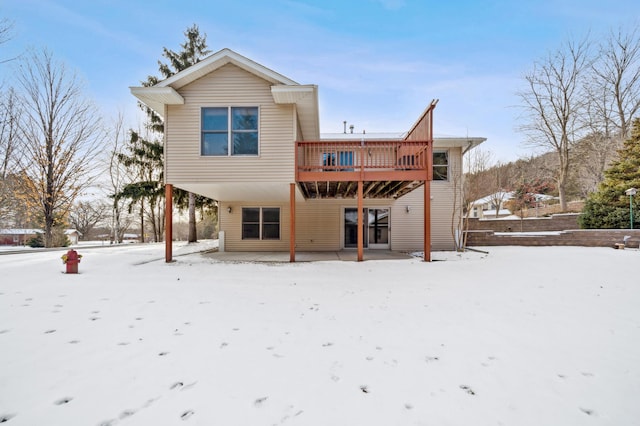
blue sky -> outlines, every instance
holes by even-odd
[[[319,85],[321,132],[342,132],[344,119],[359,132],[406,131],[433,98],[440,100],[433,117],[436,135],[487,137],[484,147],[494,153],[496,160],[509,161],[530,153],[522,147],[523,136],[516,132],[519,100],[515,94],[522,86],[522,76],[539,60],[569,37],[580,38],[589,33],[595,37],[607,35],[608,30],[640,24],[640,1],[620,0],[613,6],[601,1],[586,0],[492,1],[336,0],[319,1],[287,0],[206,1],[66,0],[0,0],[0,17],[14,21],[13,39],[0,47],[0,60],[17,55],[29,48],[46,48],[86,81],[86,93],[99,105],[109,121],[121,110],[133,127],[139,122],[135,99],[128,90],[150,75],[159,75],[157,65],[163,46],[178,51],[185,29],[196,22],[213,52],[226,46],[300,83]],[[10,84],[13,65],[0,63],[0,78]]]

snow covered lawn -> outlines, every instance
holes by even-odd
[[[178,257],[173,265],[162,262],[163,245],[78,249],[83,256],[78,276],[62,274],[61,251],[0,256],[0,420],[10,425],[392,425],[637,425],[640,420],[640,251],[602,248],[548,247],[491,247],[489,253],[434,253],[435,262],[425,263],[419,259],[355,262],[324,262],[285,264],[222,263],[197,253]],[[176,247],[177,255],[191,247]]]

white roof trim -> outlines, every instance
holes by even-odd
[[[160,87],[154,86],[152,87],[130,87],[131,93],[143,103],[152,109],[161,116],[164,117],[164,105],[171,105],[184,104],[184,98],[175,90],[171,87]]]
[[[286,85],[276,85],[271,87],[272,96],[277,104],[296,104],[297,115],[304,140],[318,140],[320,128],[318,109],[318,87],[315,85],[296,85],[292,86]]]
[[[178,89],[204,76],[229,63],[231,63],[245,70],[274,84],[297,85],[298,83],[262,65],[227,48],[224,48],[190,67],[156,84],[156,87],[162,87],[169,86]]]

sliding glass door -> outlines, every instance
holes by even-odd
[[[389,225],[389,220],[390,208],[366,208],[362,210],[363,220],[364,248],[379,249],[388,249],[390,232]],[[344,248],[357,248],[357,243],[358,217],[356,208],[344,208]]]

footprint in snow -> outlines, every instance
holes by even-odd
[[[9,332],[11,330],[9,329],[2,329],[4,330],[0,330],[0,334],[4,334]]]
[[[170,386],[170,390],[174,390],[175,389],[180,388],[184,385],[183,382],[175,382]]]
[[[192,410],[188,410],[181,414],[180,418],[184,421],[184,420],[188,420],[195,412]]]
[[[257,407],[262,405],[268,398],[269,397],[262,397],[260,398],[259,398],[254,401],[254,405],[257,406]]]
[[[135,414],[137,412],[134,410],[125,410],[120,413],[119,418],[121,420],[131,416]]]
[[[361,387],[360,385],[360,390],[364,393],[369,393],[370,391],[367,385],[362,385]]]
[[[464,391],[470,395],[475,395],[475,391],[468,386],[466,385],[460,385],[460,389],[464,390]]]
[[[63,405],[68,403],[74,399],[71,397],[65,397],[60,399],[59,399],[54,402],[55,405]]]
[[[15,414],[6,413],[4,414],[0,414],[0,423],[4,423],[15,417]]]
[[[72,340],[67,343],[71,344],[76,344],[80,342],[79,340]]]
[[[165,356],[169,354],[169,352],[161,352],[157,355],[160,356]]]
[[[580,410],[584,413],[590,416],[595,415],[595,411],[591,409],[588,409],[580,407]]]
[[[56,330],[55,329],[51,329],[46,331],[45,330],[45,334],[50,334],[56,332]]]

